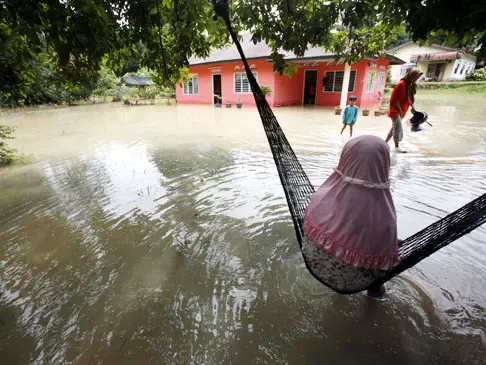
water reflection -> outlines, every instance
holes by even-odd
[[[384,301],[370,301],[365,295],[340,296],[321,286],[306,272],[297,245],[278,176],[254,109],[215,110],[205,107],[161,107],[131,108],[100,106],[14,116],[19,129],[18,148],[39,150],[39,163],[0,172],[0,356],[7,364],[134,364],[291,364],[322,363],[351,364],[484,363],[486,296],[484,292],[486,252],[483,243],[486,232],[484,227],[436,254],[390,283],[389,294]],[[486,125],[478,121],[486,110],[472,109],[458,102],[443,106],[437,103],[427,108],[435,126],[419,134],[407,133],[408,156],[393,156],[393,190],[399,215],[400,236],[407,236],[486,191]],[[275,111],[313,183],[319,185],[335,165],[346,138],[339,138],[339,121],[328,111],[295,108]],[[389,125],[385,118],[361,118],[357,132],[381,135]],[[62,132],[63,144],[55,151],[49,146]],[[42,141],[35,140],[29,128],[33,126]],[[80,118],[87,121],[82,129],[76,122]],[[44,118],[45,128],[38,127]]]

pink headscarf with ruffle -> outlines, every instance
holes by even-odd
[[[317,245],[340,261],[357,268],[390,270],[399,263],[397,232],[396,213],[389,187],[390,154],[388,145],[380,138],[373,136],[361,136],[351,140],[344,146],[337,169],[314,194],[306,210],[303,229],[306,236],[314,241]]]

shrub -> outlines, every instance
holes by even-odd
[[[271,95],[272,91],[272,88],[269,86],[267,86],[261,85],[260,88],[264,96],[266,97],[270,95]]]
[[[467,75],[466,80],[469,81],[486,81],[486,67],[484,67],[482,68],[477,70]]]
[[[8,139],[14,139],[15,137],[13,136],[14,128],[10,126],[0,125],[0,166],[4,166],[12,164],[16,158],[16,150],[9,147],[3,140]]]

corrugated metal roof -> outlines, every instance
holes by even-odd
[[[410,60],[411,62],[426,61],[431,61],[452,60],[459,59],[463,58],[463,53],[458,51],[454,51],[456,52],[443,52],[433,53],[415,54],[411,55]]]
[[[232,44],[226,48],[213,50],[209,57],[204,59],[200,58],[189,58],[189,65],[197,65],[202,64],[223,62],[236,61],[240,61],[240,56],[235,45]],[[263,41],[256,44],[251,40],[252,34],[246,34],[242,36],[241,45],[248,60],[249,59],[268,58],[271,53],[270,47]],[[310,59],[319,57],[322,58],[332,57],[331,53],[316,47],[310,47],[300,59]],[[292,59],[297,59],[296,55],[290,52],[281,51],[285,59],[291,60]]]
[[[154,84],[150,77],[143,77],[129,76],[125,76],[122,78],[123,82],[124,82],[129,85],[142,86],[146,86]]]
[[[220,63],[234,61],[241,61],[236,45],[232,44],[224,49],[216,49],[206,58],[189,58],[189,65],[197,65],[215,63]],[[246,34],[242,36],[241,45],[245,54],[248,59],[256,59],[269,58],[271,51],[270,47],[263,41],[256,44],[251,40],[252,34]],[[299,57],[290,52],[280,51],[286,60],[303,60],[331,59],[336,57],[334,54],[318,47],[308,47],[303,56]],[[404,63],[401,59],[389,55],[385,55],[391,62],[391,64],[400,64]]]

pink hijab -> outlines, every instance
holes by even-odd
[[[335,171],[313,195],[307,208],[304,223],[304,233],[320,247],[340,261],[357,268],[390,270],[399,263],[397,232],[396,213],[389,187],[390,154],[388,145],[380,138],[373,136],[361,136],[351,140],[344,146],[338,166]]]

